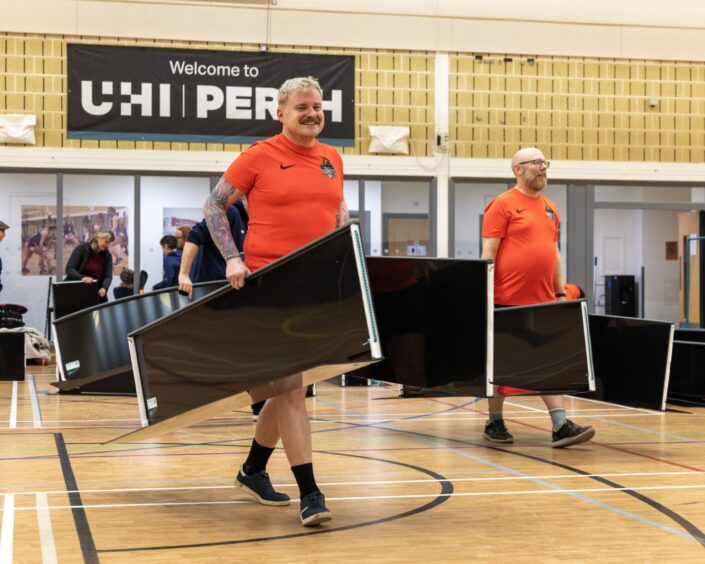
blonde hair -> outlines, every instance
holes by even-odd
[[[176,228],[176,232],[177,231],[181,232],[185,240],[187,238],[191,230],[191,226],[180,226]]]
[[[286,80],[279,89],[277,95],[277,99],[279,107],[284,106],[290,94],[293,92],[301,90],[316,90],[322,98],[322,90],[319,83],[316,78],[310,76],[306,77],[297,77]]]

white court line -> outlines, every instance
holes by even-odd
[[[664,414],[665,412],[654,410],[649,410],[649,409],[623,405],[620,404],[618,407],[629,410],[633,410],[638,411],[649,414]],[[574,396],[569,396],[573,399],[577,399],[590,402],[597,403],[605,405],[617,405],[605,401],[582,397]]]
[[[691,471],[675,471],[673,472],[646,472],[624,473],[578,474],[522,476],[505,476],[439,479],[383,480],[336,482],[317,482],[321,486],[331,487],[338,486],[385,485],[406,484],[448,482],[456,483],[467,482],[483,482],[561,479],[602,478],[644,477],[667,476],[699,476],[705,474],[705,472]],[[235,485],[214,485],[210,486],[185,486],[138,488],[87,489],[75,490],[52,490],[40,492],[14,492],[6,495],[45,495],[64,495],[68,493],[79,493],[83,494],[98,493],[125,493],[171,491],[187,491],[237,489]],[[276,483],[277,488],[297,487],[297,483]]]
[[[401,417],[408,416],[424,416],[429,419],[435,416],[453,416],[457,417],[466,416],[474,411],[465,409],[458,411],[420,412],[404,412],[396,413],[392,412],[388,413],[383,412],[369,413],[357,413],[351,414],[326,412],[324,411],[319,412],[314,409],[310,409],[309,414],[330,417],[362,418],[369,417],[386,417],[397,416]],[[591,409],[566,409],[566,414],[577,415],[588,412],[608,412],[621,411],[617,408],[595,408]],[[250,416],[219,416],[212,419],[250,419]],[[503,409],[504,415],[526,413],[525,409],[515,411]],[[548,412],[538,410],[544,413]]]
[[[141,420],[138,418],[132,418],[128,419],[97,419],[59,420],[52,420],[42,419],[42,422],[47,423],[79,423],[86,422],[91,423],[114,422],[122,422],[129,423],[138,422]],[[33,422],[28,420],[18,420],[18,422],[23,423],[28,423]]]
[[[38,399],[36,388],[34,375],[28,375],[27,383],[29,390],[31,402],[33,420],[32,422],[34,428],[42,428],[42,421],[41,412]]]
[[[3,512],[2,527],[0,535],[0,562],[3,564],[11,564],[13,559],[13,545],[14,523],[14,514],[15,510],[14,503],[14,494],[5,494],[4,499]]]
[[[479,414],[475,416],[471,415],[463,418],[408,418],[410,419],[403,418],[393,419],[389,418],[360,420],[354,421],[347,421],[343,419],[328,420],[321,416],[317,419],[311,420],[311,423],[345,423],[349,422],[354,424],[387,422],[392,423],[428,423],[440,421],[453,421],[457,422],[468,421],[486,421],[487,417],[486,415]],[[514,421],[531,420],[545,420],[548,414],[543,411],[541,416],[513,416],[507,419]],[[626,413],[622,414],[613,414],[606,417],[610,418],[631,417],[643,417],[648,414],[643,413]],[[603,419],[606,415],[580,415],[580,419]],[[650,416],[660,416],[663,414],[657,413],[649,413]],[[215,426],[220,424],[211,424]]]
[[[8,425],[9,428],[13,429],[17,427],[17,411],[18,389],[18,382],[13,380],[12,385],[12,395],[10,413]]]
[[[46,493],[36,493],[36,500],[37,515],[41,544],[42,560],[43,564],[56,564],[58,563],[52,527],[50,512],[48,506],[48,498]]]
[[[521,408],[532,411],[542,413],[548,413],[547,410],[524,405],[511,402],[505,400],[505,404],[514,406],[515,407]]]
[[[482,414],[473,415],[469,414],[465,417],[405,418],[388,418],[359,420],[355,421],[345,419],[328,419],[329,415],[319,415],[311,414],[312,417],[318,417],[318,419],[310,419],[310,424],[343,424],[347,423],[359,425],[365,423],[426,423],[440,421],[453,421],[457,422],[468,421],[485,421],[487,416]],[[132,427],[137,424],[137,419],[130,421],[125,421],[125,425],[101,425],[97,426],[85,425],[42,425],[42,429],[80,429],[103,428],[114,428],[119,429]],[[611,418],[657,416],[664,416],[662,412],[649,412],[647,413],[617,413],[607,416]],[[192,428],[201,428],[227,426],[234,424],[227,422],[209,422],[210,420],[192,426]],[[515,421],[530,420],[544,420],[548,414],[542,411],[542,416],[514,416],[507,418]],[[600,419],[606,417],[603,415],[577,415],[582,419]],[[30,422],[21,420],[19,422]]]
[[[628,491],[678,490],[683,489],[698,489],[705,488],[705,484],[697,485],[647,486],[612,488],[613,487],[594,488],[503,491],[475,492],[455,492],[448,494],[410,494],[367,496],[327,497],[327,501],[359,501],[451,497],[509,496],[551,494],[589,493],[602,492],[606,493]],[[255,499],[241,500],[199,501],[187,502],[162,502],[123,504],[92,504],[48,506],[50,510],[81,508],[88,509],[98,509],[136,507],[160,507],[206,505],[255,504]],[[15,509],[18,511],[35,510],[35,507],[23,507]]]

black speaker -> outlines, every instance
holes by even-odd
[[[632,275],[607,275],[605,278],[605,314],[610,315],[630,317],[637,317],[636,297],[635,286],[635,277]]]
[[[18,332],[0,332],[0,380],[16,380],[20,381],[25,379],[24,371],[25,365],[24,347],[25,339],[24,333]]]

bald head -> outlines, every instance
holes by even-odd
[[[512,158],[512,171],[517,180],[517,189],[529,196],[537,196],[540,191],[546,186],[548,165],[542,152],[538,149],[534,147],[520,149]],[[539,165],[534,164],[535,160]]]
[[[536,159],[546,160],[543,154],[538,148],[532,147],[529,147],[518,150],[515,154],[512,159],[511,166],[514,171],[514,167],[520,163]]]

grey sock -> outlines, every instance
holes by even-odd
[[[493,411],[489,411],[489,421],[492,422],[500,420],[504,419],[503,418],[503,412],[501,411],[496,411],[498,412]]]
[[[567,419],[566,412],[564,408],[558,408],[549,410],[549,414],[551,418],[552,422],[553,430],[556,431],[564,424]]]

